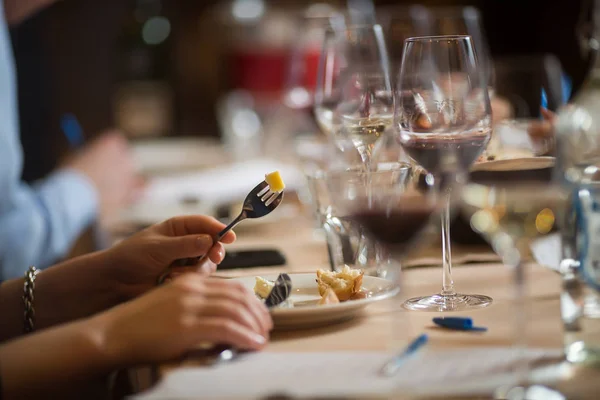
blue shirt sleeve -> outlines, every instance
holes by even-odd
[[[96,215],[98,206],[98,197],[94,187],[85,176],[76,171],[67,169],[59,170],[44,180],[30,186],[21,181],[23,157],[19,136],[18,108],[16,91],[14,63],[7,24],[4,18],[3,2],[0,0],[0,281],[22,276],[31,264],[39,268],[44,268],[56,262],[68,252],[79,234],[92,222]]]
[[[84,175],[72,170],[65,169],[58,171],[47,178],[32,186],[19,182],[11,193],[12,205],[0,214],[0,281],[22,276],[30,264],[40,268],[46,268],[66,254],[70,249],[77,237],[96,217],[98,206],[98,197],[94,187]]]

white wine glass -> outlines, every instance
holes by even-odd
[[[514,399],[526,399],[529,386],[529,362],[525,352],[527,348],[527,321],[530,317],[527,296],[526,263],[532,261],[531,243],[535,240],[557,231],[565,218],[565,211],[570,198],[567,190],[556,183],[532,178],[518,180],[514,179],[507,180],[502,172],[491,172],[484,177],[466,185],[462,192],[462,208],[464,213],[470,216],[471,227],[485,238],[507,266],[513,270],[515,287],[513,314],[516,319],[509,324],[514,326],[515,347],[519,354],[516,373],[517,385],[501,387],[497,391],[499,398]]]
[[[320,59],[315,96],[315,115],[321,130],[344,151],[352,147],[357,150],[366,169],[370,169],[375,148],[381,138],[388,134],[393,122],[393,92],[389,68],[389,61],[383,31],[381,25],[363,25],[328,30]]]
[[[467,171],[472,164],[486,147],[491,135],[491,107],[484,74],[478,64],[470,35],[438,36],[410,38],[406,40],[400,72],[397,84],[395,122],[398,140],[409,157],[438,179],[444,179],[444,171],[441,166],[453,162],[463,171]],[[404,306],[411,310],[436,311],[457,311],[488,306],[493,301],[489,296],[457,293],[453,282],[450,231],[450,200],[442,214],[442,241],[443,273],[442,290],[438,294],[408,299]],[[447,195],[449,200],[452,189],[448,188]]]

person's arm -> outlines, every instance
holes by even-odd
[[[47,267],[65,255],[81,232],[93,221],[97,214],[98,198],[94,187],[82,173],[69,169],[60,170],[33,187],[16,180],[10,170],[15,168],[7,165],[8,172],[3,172],[0,181],[7,189],[0,200],[0,280],[20,278],[31,264],[39,268]]]
[[[3,380],[4,399],[62,398],[60,390],[81,387],[91,380],[118,368],[139,364],[172,360],[203,343],[223,343],[241,349],[256,350],[264,347],[273,326],[268,310],[256,296],[237,282],[220,279],[209,279],[193,274],[188,274],[133,301],[121,305],[94,317],[32,334],[0,345],[0,376]]]
[[[36,277],[34,295],[35,325],[37,330],[91,315],[138,296],[155,287],[157,280],[174,261],[180,258],[192,258],[207,254],[211,261],[192,267],[179,268],[179,270],[195,270],[209,275],[224,258],[224,249],[222,243],[232,243],[235,239],[235,234],[231,231],[221,239],[221,243],[213,243],[212,238],[226,226],[212,217],[200,216],[175,217],[136,234],[107,250],[94,253],[72,259],[42,271]],[[0,284],[0,342],[16,336],[23,332],[23,315],[24,307],[22,298],[24,278],[20,278]]]
[[[106,260],[106,252],[97,252],[70,260],[41,272],[36,276],[34,293],[35,329],[43,329],[58,324],[92,315],[111,307],[126,299],[123,291],[114,278],[109,275],[109,266]],[[24,278],[7,281],[0,285],[0,343],[23,333],[24,323],[23,315],[24,309],[22,298]]]

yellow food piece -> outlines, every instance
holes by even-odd
[[[285,189],[285,185],[279,171],[276,171],[265,175],[265,180],[269,186],[272,191],[277,192],[281,192]]]
[[[326,292],[330,287],[334,292],[340,301],[345,301],[349,299],[358,292],[360,291],[364,273],[361,269],[353,269],[346,265],[340,272],[335,272],[323,270],[319,270],[316,272],[318,289],[321,296],[323,296]]]
[[[268,280],[257,276],[255,279],[254,293],[263,299],[267,298],[274,286],[274,282]]]
[[[337,296],[332,288],[328,288],[322,296],[317,305],[336,304],[340,302]]]

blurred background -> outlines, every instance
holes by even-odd
[[[279,107],[290,85],[311,88],[315,83],[321,37],[316,28],[311,38],[311,19],[315,21],[347,6],[346,1],[256,0],[207,1],[185,0],[66,0],[57,3],[11,30],[18,72],[21,132],[25,156],[24,180],[30,181],[43,177],[58,164],[68,151],[68,143],[60,129],[60,118],[68,113],[76,114],[87,138],[109,127],[119,127],[134,141],[166,136],[227,138],[228,134],[252,136],[254,130],[265,129],[262,117],[268,110]],[[480,9],[483,27],[492,56],[546,53],[554,54],[572,81],[573,93],[577,91],[592,61],[580,46],[581,35],[585,35],[594,2],[585,0],[565,1],[468,1],[444,0],[421,2],[429,7],[471,5]],[[290,66],[293,57],[303,57],[307,70],[297,83]],[[310,106],[306,93],[294,92],[288,108],[304,108]],[[375,1],[376,7],[409,6],[414,2],[394,0]],[[250,111],[235,116],[230,113],[246,109]],[[298,130],[302,123],[289,124]]]

